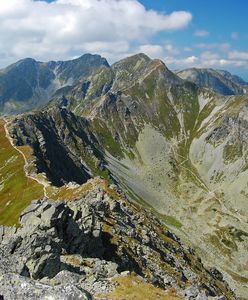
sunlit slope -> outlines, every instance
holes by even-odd
[[[4,127],[5,121],[0,118],[0,224],[8,225],[12,225],[16,223],[21,212],[33,199],[43,197],[43,186],[39,184],[35,181],[27,177],[26,176],[24,170],[24,160],[21,154],[17,150],[13,148],[9,140],[7,139]]]

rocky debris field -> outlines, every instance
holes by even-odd
[[[193,250],[184,246],[176,236],[165,228],[162,223],[149,212],[125,199],[114,186],[108,186],[104,189],[101,185],[96,185],[76,200],[67,202],[42,199],[33,201],[21,214],[19,228],[0,226],[0,293],[6,300],[21,299],[93,299],[94,295],[101,293],[108,293],[115,289],[116,283],[111,279],[121,276],[126,276],[131,272],[137,274],[147,282],[166,290],[172,288],[176,289],[178,295],[186,299],[234,299],[233,295],[219,272],[215,269],[208,270],[202,265],[201,261],[195,254]]]

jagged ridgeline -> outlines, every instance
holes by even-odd
[[[36,107],[36,111],[6,118],[2,125],[6,147],[2,160],[5,167],[11,168],[14,159],[23,171],[20,177],[30,181],[37,187],[38,194],[53,199],[71,199],[79,197],[85,192],[85,184],[89,178],[99,175],[107,180],[114,182],[125,192],[132,201],[138,202],[151,211],[165,224],[183,240],[191,245],[203,259],[205,264],[217,266],[237,295],[243,298],[247,296],[248,271],[247,266],[248,227],[247,222],[248,196],[247,155],[248,132],[247,113],[247,84],[239,78],[223,71],[206,69],[200,70],[188,70],[172,73],[161,60],[152,60],[144,54],[139,54],[120,61],[111,66],[100,56],[86,55],[70,62],[60,62],[38,63],[32,60],[24,60],[0,72],[0,84],[24,64],[31,63],[35,65],[36,75],[42,73],[40,68],[49,68],[50,75],[43,75],[47,79],[52,78],[46,88],[41,89],[42,81],[38,82],[29,98],[25,95],[22,102],[17,96],[21,94],[18,84],[14,92],[0,93],[3,114],[26,110],[31,107]],[[0,203],[0,216],[11,216],[0,220],[2,224],[16,222],[22,210],[33,198],[28,195],[23,202],[15,195],[8,200],[5,179],[10,184],[15,177],[4,177],[5,171],[1,170],[2,178],[1,194],[5,197]],[[15,151],[15,155],[6,154],[6,148]],[[37,107],[46,102],[46,107],[38,110]],[[27,76],[22,76],[24,81],[29,80]],[[29,186],[19,188],[26,190]]]
[[[24,59],[17,62],[4,69],[0,70],[0,111],[6,114],[21,113],[19,112],[29,111],[34,108],[40,107],[47,103],[58,89],[75,84],[80,78],[90,76],[94,71],[99,69],[100,66],[108,66],[107,60],[97,55],[91,55],[87,54],[74,60],[68,61],[52,61],[45,63],[36,61],[30,58]]]

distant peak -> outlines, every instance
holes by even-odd
[[[22,59],[8,66],[4,69],[2,69],[6,72],[10,71],[11,70],[19,67],[23,68],[24,67],[26,68],[30,66],[33,66],[38,63],[35,59],[31,58],[25,58],[23,59]]]
[[[150,60],[151,62],[151,58],[149,58],[146,54],[142,53],[137,53],[139,54],[136,54],[132,56],[131,57],[131,58],[136,59],[142,59],[149,62]]]
[[[184,69],[182,70],[178,70],[177,73],[188,72],[198,72],[196,73],[203,72],[215,72],[217,71],[211,68],[199,68],[193,67],[191,68]]]
[[[205,88],[209,88],[222,95],[241,95],[245,93],[243,88],[247,83],[241,78],[235,75],[233,75],[229,72],[224,70],[217,70],[210,68],[191,68],[186,70],[177,71],[176,74],[183,79],[189,81],[193,82],[199,86]]]
[[[118,64],[127,63],[134,63],[139,61],[143,61],[147,63],[151,62],[151,60],[148,56],[143,53],[139,53],[134,55],[133,55],[125,58],[114,64],[114,65]]]
[[[22,59],[18,62],[36,62],[36,60],[32,58],[27,57],[27,58]]]
[[[86,53],[75,59],[74,60],[82,61],[86,61],[91,63],[92,62],[100,62],[101,64],[106,66],[109,67],[109,64],[106,58],[102,57],[101,55],[95,54]]]
[[[38,62],[34,59],[32,58],[25,58],[23,59],[22,59],[13,64],[14,65],[29,64],[33,64]]]
[[[101,55],[97,54],[86,53],[78,57],[78,59],[93,58],[101,59],[103,57]]]

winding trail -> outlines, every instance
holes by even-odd
[[[6,137],[9,141],[11,145],[15,150],[21,154],[24,160],[24,165],[23,169],[24,169],[25,176],[35,181],[39,184],[43,186],[44,197],[47,198],[49,198],[47,193],[47,189],[49,185],[50,184],[37,178],[29,174],[28,170],[28,166],[29,164],[26,157],[22,151],[15,145],[13,140],[9,133],[8,129],[9,121],[4,117],[3,119],[5,123],[4,126],[5,133]]]

